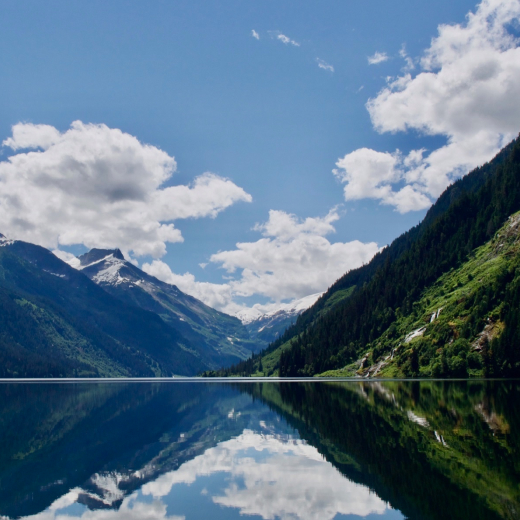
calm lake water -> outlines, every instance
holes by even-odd
[[[520,518],[520,384],[516,382],[367,382],[317,382],[199,383],[177,382],[139,383],[0,383],[0,519],[27,518],[42,520],[241,519],[247,518],[328,520],[333,519],[471,519]]]

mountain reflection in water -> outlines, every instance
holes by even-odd
[[[353,382],[259,383],[168,382],[148,383],[7,383],[0,385],[0,517],[46,520],[80,518],[85,520],[241,518],[331,520],[349,518],[483,518],[520,518],[520,461],[518,455],[518,413],[516,404],[520,385],[516,382],[376,382]]]

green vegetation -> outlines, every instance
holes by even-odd
[[[282,384],[262,383],[243,385],[242,389],[269,405],[297,429],[300,436],[318,449],[322,455],[350,480],[369,486],[381,498],[400,510],[408,518],[444,519],[449,518],[472,519],[517,518],[520,499],[518,488],[518,428],[520,424],[516,404],[517,384],[509,382],[372,382]]]
[[[79,258],[86,265],[81,272],[95,282],[111,295],[130,306],[138,307],[156,314],[177,333],[187,340],[190,346],[184,345],[189,352],[199,360],[202,368],[215,368],[248,358],[252,351],[258,350],[256,342],[250,340],[247,330],[238,319],[211,308],[195,298],[183,293],[176,287],[159,280],[126,261],[119,250],[106,250],[94,249]],[[111,280],[100,280],[98,275],[113,264],[103,261],[109,256],[121,261],[118,271],[119,280],[116,284]]]
[[[520,377],[520,299],[516,224],[508,227],[517,217],[507,223],[507,219],[520,209],[520,138],[505,148],[493,161],[474,171],[448,188],[428,213],[422,223],[401,236],[381,252],[367,265],[348,273],[334,284],[280,339],[274,342],[259,356],[218,375],[241,375],[258,374],[260,361],[267,375],[291,376],[340,375],[464,377],[468,375],[481,375],[499,377]]]
[[[173,374],[194,375],[205,367],[190,351],[191,345],[186,339],[167,325],[155,314],[124,303],[116,299],[79,272],[70,267],[44,248],[23,242],[16,243],[0,248],[0,377],[71,377],[112,376],[169,376]]]
[[[474,251],[470,258],[457,269],[450,270],[424,291],[423,296],[413,304],[411,313],[405,316],[397,311],[397,318],[377,340],[367,346],[366,358],[363,368],[357,362],[343,369],[325,372],[327,376],[372,375],[384,377],[455,377],[509,375],[518,369],[516,357],[506,351],[507,343],[502,340],[506,322],[515,324],[509,314],[516,304],[512,300],[517,292],[520,275],[520,213],[515,213],[491,241]],[[415,331],[416,337],[411,338]]]

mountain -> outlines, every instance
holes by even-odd
[[[0,377],[122,376],[169,376],[173,374],[194,375],[208,366],[194,354],[194,347],[183,335],[169,326],[156,314],[122,302],[91,281],[87,276],[66,264],[45,248],[21,241],[8,240],[3,235],[0,241]]]
[[[281,304],[277,306],[269,312],[262,312],[255,308],[251,308],[240,311],[236,314],[246,328],[251,339],[264,347],[279,337],[288,328],[293,325],[299,315],[315,303],[322,293],[316,293],[286,304]]]
[[[322,375],[378,377],[415,377],[419,376],[452,377],[515,375],[520,364],[518,329],[520,307],[518,300],[520,282],[520,211],[511,216],[490,241],[478,248],[457,269],[451,269],[430,285],[413,305],[413,312],[406,315],[399,315],[383,334],[367,346],[361,359],[339,370],[326,372]]]
[[[189,341],[194,354],[209,368],[219,368],[247,358],[255,350],[259,350],[255,341],[251,341],[248,332],[239,319],[213,309],[197,299],[182,292],[175,286],[161,281],[145,272],[126,260],[119,249],[111,250],[94,249],[79,257],[78,270],[110,294],[126,304],[138,307],[156,314],[169,326]]]
[[[275,341],[259,356],[221,372],[222,375],[237,374],[256,374],[290,376],[307,376],[325,373],[338,374],[356,362],[365,366],[383,357],[395,355],[387,338],[399,343],[404,321],[412,324],[427,317],[420,312],[430,307],[422,298],[432,294],[444,275],[470,261],[476,249],[490,242],[509,217],[520,210],[520,137],[508,145],[490,162],[470,173],[446,189],[421,223],[399,237],[375,256],[369,264],[345,274],[309,309],[301,314],[294,325]],[[509,263],[506,271],[499,274],[494,284],[480,283],[487,290],[475,293],[472,280],[459,278],[456,283],[467,289],[457,303],[463,307],[458,315],[465,326],[456,327],[449,323],[432,338],[426,357],[421,361],[418,349],[401,347],[404,353],[399,362],[405,367],[404,373],[424,375],[455,375],[458,369],[449,365],[449,356],[467,361],[471,346],[479,335],[485,334],[489,322],[500,322],[488,348],[480,350],[477,365],[488,366],[487,373],[497,376],[520,376],[520,303],[517,278],[520,274],[516,263]],[[388,375],[399,375],[404,372],[389,371]],[[424,362],[430,369],[418,370]],[[461,346],[459,338],[469,341]],[[441,369],[433,369],[437,362]]]

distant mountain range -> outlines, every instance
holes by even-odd
[[[491,161],[449,186],[430,209],[422,222],[399,237],[375,256],[368,264],[345,274],[263,352],[233,366],[207,375],[315,376],[458,377],[475,376],[520,377],[520,213],[520,137],[507,146]]]
[[[79,257],[80,265],[75,267],[112,295],[127,303],[138,306],[155,313],[177,330],[194,345],[200,356],[209,365],[227,366],[240,359],[244,359],[266,347],[292,325],[300,314],[314,303],[322,293],[313,294],[289,303],[280,303],[268,312],[262,312],[253,307],[240,311],[233,317],[209,307],[199,300],[182,292],[175,286],[161,281],[138,268],[126,260],[119,249],[111,250],[93,249],[87,253]]]
[[[294,324],[298,316],[304,311],[313,305],[322,293],[317,293],[294,301],[290,303],[280,304],[270,311],[266,312],[262,312],[253,307],[239,312],[236,315],[245,326],[251,339],[257,343],[266,347],[284,333],[287,328]]]
[[[45,248],[25,242],[8,240],[2,236],[0,247],[0,370],[1,377],[100,376],[147,376],[197,373],[206,366],[205,362],[194,354],[195,348],[180,332],[169,326],[156,314],[122,302],[94,283],[86,276],[59,259]]]
[[[277,311],[262,315],[234,317],[221,312],[146,273],[125,259],[120,250],[93,249],[76,260],[73,267],[42,247],[0,235],[0,377],[151,376],[194,375],[203,371],[219,369],[248,358],[265,347],[289,326],[299,313],[314,301],[314,296],[291,304],[282,304]]]
[[[244,359],[264,346],[264,342],[251,339],[248,331],[239,319],[215,310],[171,285],[154,278],[124,259],[120,251],[94,249],[79,258],[77,269],[62,261],[45,248],[22,241],[11,240],[0,234],[0,377],[149,376],[194,375],[208,369],[216,369]]]

